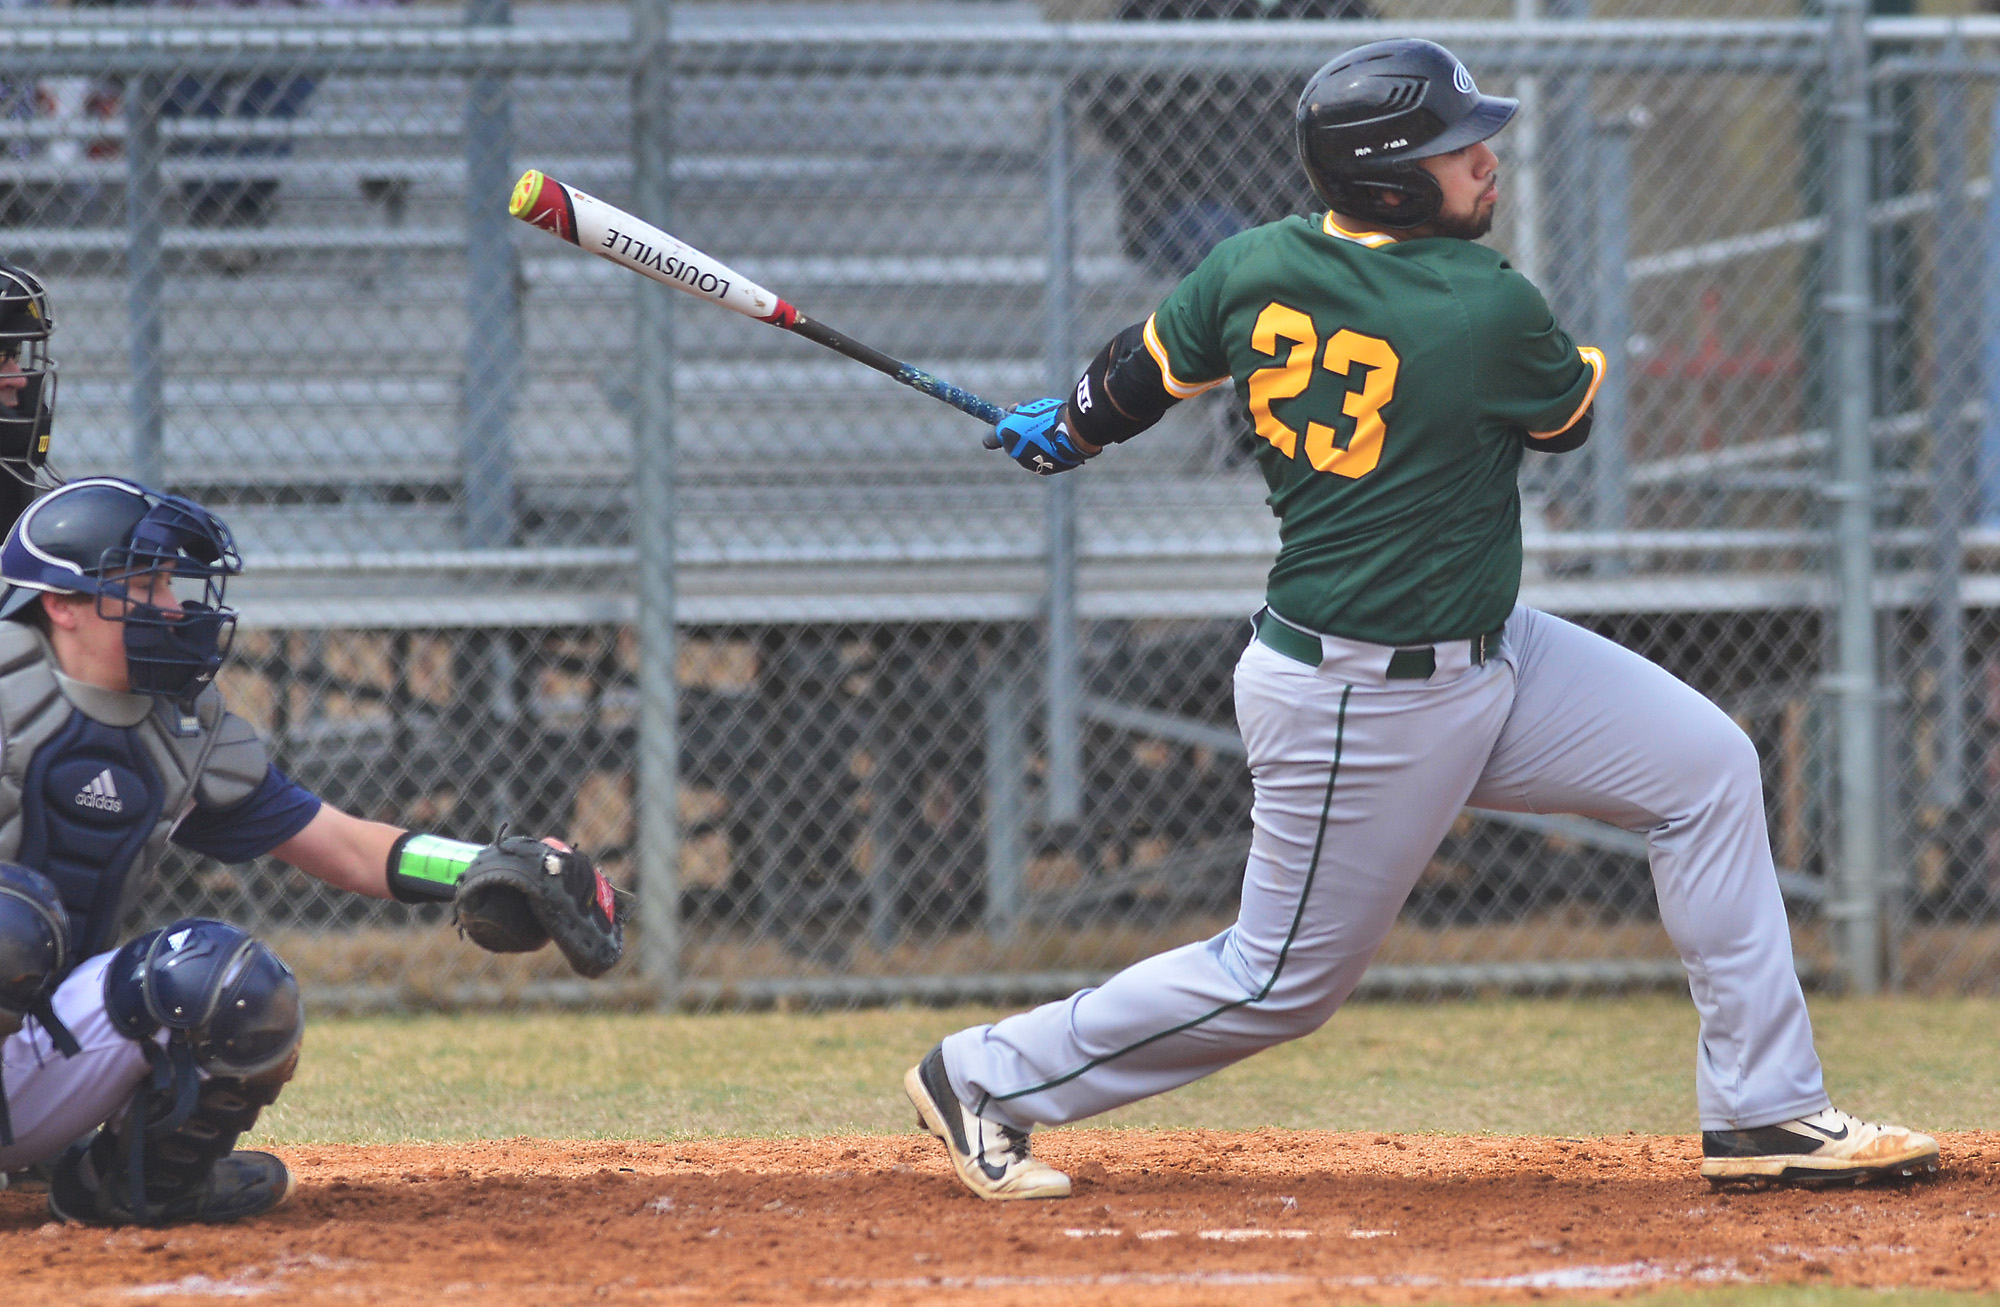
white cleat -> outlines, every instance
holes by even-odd
[[[1939,1169],[1939,1148],[1934,1138],[1899,1126],[1862,1121],[1836,1108],[1770,1126],[1738,1131],[1704,1131],[1700,1173],[1716,1187],[1733,1182],[1809,1185],[1905,1178],[1933,1174]]]
[[[1069,1177],[1032,1157],[1028,1132],[986,1120],[963,1106],[948,1082],[940,1044],[904,1076],[904,1089],[918,1112],[920,1126],[945,1144],[956,1174],[973,1193],[985,1199],[1000,1200],[1068,1197],[1072,1191]]]

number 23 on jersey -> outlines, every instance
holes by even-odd
[[[1281,360],[1276,365],[1253,371],[1248,380],[1249,406],[1258,434],[1290,459],[1298,455],[1299,433],[1272,413],[1273,402],[1302,396],[1313,383],[1316,365],[1348,383],[1341,411],[1354,420],[1354,430],[1343,448],[1333,427],[1309,420],[1304,433],[1305,456],[1315,469],[1351,479],[1362,477],[1377,467],[1387,433],[1380,411],[1393,399],[1401,358],[1386,340],[1343,328],[1327,340],[1322,357],[1318,333],[1309,314],[1275,301],[1263,308],[1253,325],[1252,348],[1261,354]],[[1364,371],[1359,388],[1354,388],[1352,372],[1358,364]]]

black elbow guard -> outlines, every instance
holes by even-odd
[[[1072,432],[1090,445],[1099,446],[1123,442],[1153,426],[1178,400],[1166,391],[1160,367],[1144,344],[1144,324],[1135,324],[1120,332],[1096,355],[1077,384],[1068,406]]]
[[[1593,411],[1588,409],[1570,426],[1561,432],[1545,438],[1530,437],[1526,443],[1529,450],[1546,453],[1562,453],[1576,450],[1585,444],[1591,431],[1593,420]]]

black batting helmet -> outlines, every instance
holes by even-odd
[[[0,258],[0,384],[19,378],[0,387],[0,467],[28,485],[36,485],[47,457],[56,393],[57,366],[48,349],[53,323],[45,287],[32,273]]]
[[[1519,108],[1517,99],[1481,95],[1463,64],[1445,48],[1427,40],[1400,38],[1363,45],[1327,63],[1308,82],[1297,105],[1295,121],[1299,156],[1316,193],[1335,212],[1398,229],[1419,226],[1436,216],[1444,199],[1436,181],[1414,161],[1461,149],[1496,134]]]

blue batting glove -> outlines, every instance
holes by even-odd
[[[1078,447],[1063,421],[1064,400],[1057,398],[1041,398],[1016,406],[995,426],[995,433],[1001,443],[1000,447],[1026,469],[1045,476],[1073,469],[1091,456]]]

